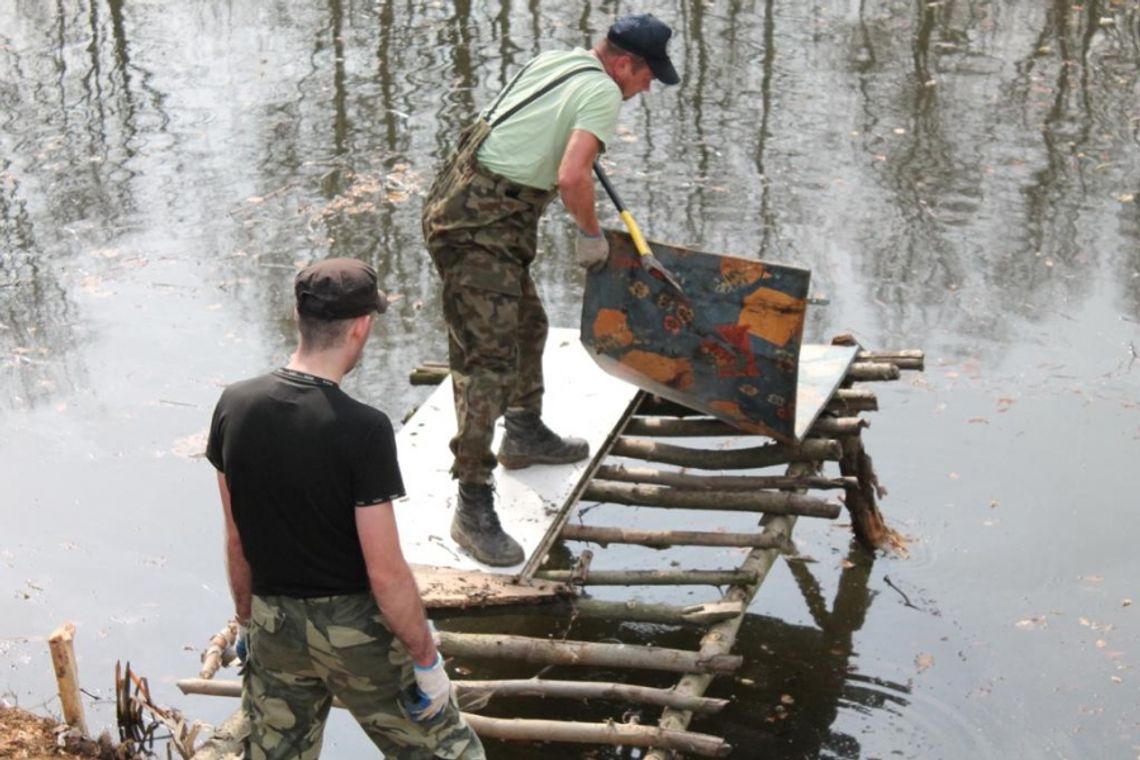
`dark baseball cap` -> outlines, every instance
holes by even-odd
[[[631,14],[618,19],[608,30],[607,39],[627,52],[632,53],[646,60],[655,78],[667,85],[675,85],[681,81],[666,51],[667,42],[673,34],[671,28],[651,14]]]
[[[301,314],[327,320],[355,318],[373,312],[383,313],[387,308],[388,300],[385,294],[378,289],[376,272],[372,267],[359,260],[350,258],[330,258],[310,265],[297,274],[294,283],[297,309]]]

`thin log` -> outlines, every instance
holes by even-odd
[[[711,437],[755,435],[713,417],[686,417],[682,418],[666,417],[633,417],[626,425],[623,431],[625,435],[641,435],[653,437]]]
[[[706,757],[726,757],[733,748],[722,738],[705,734],[664,729],[658,727],[610,722],[597,724],[580,722],[492,718],[480,715],[464,715],[468,722],[480,737],[512,741],[525,741],[600,744],[619,746],[662,747],[672,752],[688,753]]]
[[[890,363],[868,362],[854,362],[850,366],[846,375],[846,380],[857,381],[894,381],[900,378],[900,371],[898,366]]]
[[[911,370],[924,371],[925,365],[925,353],[921,350],[900,350],[896,351],[858,351],[856,355],[856,362],[888,363],[896,365],[902,370]]]
[[[595,473],[596,479],[612,481],[643,483],[672,486],[690,490],[713,491],[776,489],[843,489],[855,486],[858,482],[854,479],[818,477],[793,478],[785,476],[710,476],[694,475],[683,472],[666,471],[650,468],[628,467],[624,465],[601,465]]]
[[[88,732],[83,706],[81,702],[78,669],[74,648],[75,625],[69,622],[57,629],[49,636],[48,641],[65,722],[83,736],[87,736]]]
[[[892,542],[893,534],[887,526],[877,504],[876,493],[881,490],[870,456],[865,453],[860,435],[841,438],[844,452],[839,464],[842,475],[856,477],[860,486],[847,492],[845,506],[851,517],[854,534],[861,545],[871,551],[888,548]]]
[[[243,746],[244,740],[249,734],[249,724],[243,710],[239,708],[214,729],[213,733],[202,746],[198,748],[192,756],[193,760],[232,760],[236,757],[241,758],[244,752]],[[238,690],[236,695],[240,695],[240,683],[235,681]],[[188,693],[205,693],[203,692],[184,692]],[[211,681],[202,681],[207,684]],[[220,683],[232,683],[230,682],[215,682]]]
[[[210,638],[208,645],[201,657],[202,667],[198,677],[206,679],[212,678],[223,665],[228,665],[235,657],[233,650],[237,635],[237,624],[235,620],[230,620],[224,628]],[[227,659],[227,652],[230,656]]]
[[[683,490],[666,486],[629,484],[609,481],[593,480],[583,492],[582,500],[630,505],[669,508],[727,511],[750,511],[774,514],[792,514],[833,519],[839,516],[842,507],[837,503],[795,493],[772,491],[749,492],[731,491],[712,492]]]
[[[822,416],[817,419],[808,432],[809,435],[831,437],[858,434],[860,430],[870,426],[870,421],[859,417],[850,416],[846,417],[838,417]]]
[[[572,603],[575,615],[584,618],[677,625],[684,624],[707,625],[725,620],[743,614],[744,610],[743,606],[737,602],[716,602],[684,606],[634,601],[610,601],[588,598],[582,598]]]
[[[839,388],[824,409],[830,412],[845,415],[866,411],[877,411],[879,407],[876,395],[871,391],[863,389],[845,388]]]
[[[583,585],[589,586],[612,585],[708,585],[719,586],[751,583],[754,579],[753,574],[735,570],[700,570],[666,571],[653,570],[641,571],[595,571],[588,574]],[[545,570],[536,573],[536,578],[567,583],[573,571],[558,570]]]
[[[659,396],[655,396],[647,393],[637,408],[637,414],[648,415],[655,415],[675,417],[708,416],[705,412],[699,411]]]
[[[689,697],[678,694],[671,690],[637,685],[607,682],[535,679],[474,681],[462,680],[452,681],[457,697],[462,703],[485,702],[491,698],[529,696],[545,698],[594,699],[686,709],[701,714],[713,714],[726,707],[730,700],[702,697]],[[231,697],[241,697],[242,683],[237,680],[183,679],[175,683],[183,694]],[[334,698],[333,707],[343,708],[343,704]]]
[[[774,540],[771,536],[761,533],[739,533],[684,531],[646,531],[614,527],[586,526],[569,523],[564,527],[560,537],[565,540],[588,541],[605,546],[612,543],[623,544],[632,544],[653,547],[668,547],[677,545],[733,547],[749,547],[762,546],[770,548],[776,545],[769,543]]]
[[[412,370],[409,376],[409,381],[411,385],[437,385],[443,382],[450,374],[450,369],[447,363],[437,362],[424,362]]]
[[[622,437],[616,441],[610,451],[611,455],[708,470],[752,469],[803,461],[838,460],[842,452],[838,441],[823,439],[809,439],[796,446],[776,443],[756,447],[726,450],[709,450],[678,446],[654,441]]]
[[[446,655],[463,657],[504,659],[547,665],[574,665],[657,670],[669,672],[694,672],[731,673],[740,667],[743,657],[722,653],[707,658],[694,651],[634,645],[539,639],[529,637],[493,634],[464,634],[440,631],[440,649]]]

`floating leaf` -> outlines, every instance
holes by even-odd
[[[934,659],[933,655],[926,653],[921,653],[915,657],[915,663],[917,668],[920,673],[932,667],[934,663]]]

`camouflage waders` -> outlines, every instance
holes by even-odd
[[[454,696],[442,715],[422,725],[407,718],[398,700],[401,691],[414,682],[412,659],[383,623],[380,611],[370,593],[305,599],[280,596],[254,596],[241,704],[251,726],[245,753],[246,760],[311,760],[319,756],[326,719],[334,696],[344,704],[386,758],[394,760],[425,760],[432,758],[479,760],[486,758],[480,741],[460,715]]]
[[[421,215],[426,246],[443,280],[444,317],[449,330],[449,355],[458,430],[450,445],[455,457],[451,472],[461,483],[488,484],[497,461],[491,449],[496,420],[510,408],[541,414],[543,389],[542,356],[548,330],[548,319],[528,270],[536,254],[538,220],[558,190],[543,190],[516,183],[479,165],[477,152],[493,128],[530,103],[578,74],[600,70],[594,66],[579,67],[554,79],[495,119],[494,111],[526,71],[528,64],[503,90],[486,114],[462,132],[458,147],[434,180]]]
[[[528,270],[536,254],[538,220],[557,190],[544,191],[521,185],[482,168],[475,155],[491,128],[482,118],[463,132],[457,153],[436,179],[424,207],[422,221],[427,248],[443,280],[443,308],[449,334],[449,363],[452,374],[458,430],[450,445],[455,456],[451,474],[464,483],[489,483],[496,460],[491,448],[496,420],[510,407],[541,413],[543,389],[542,357],[548,330],[548,319]]]

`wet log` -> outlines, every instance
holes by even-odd
[[[743,614],[744,610],[743,606],[736,602],[716,602],[683,606],[633,601],[612,601],[584,598],[572,603],[574,614],[584,618],[677,625],[686,624],[707,625],[725,620]]]
[[[621,437],[614,444],[610,451],[611,455],[700,469],[713,470],[752,469],[798,462],[829,460],[837,461],[841,455],[841,448],[838,441],[823,439],[808,439],[797,445],[788,445],[776,443],[755,447],[726,450],[706,450],[661,443],[655,441]]]
[[[446,362],[436,362],[430,361],[422,363],[413,369],[409,376],[409,381],[411,385],[437,385],[443,382],[450,374],[450,368]]]
[[[829,412],[842,415],[847,415],[863,411],[877,411],[879,407],[876,395],[871,391],[863,389],[845,388],[840,388],[824,408]]]
[[[742,662],[742,657],[725,653],[707,657],[693,651],[635,645],[540,639],[521,636],[490,634],[466,634],[440,631],[440,651],[449,656],[502,659],[546,665],[572,665],[655,670],[669,672],[702,672],[728,674],[737,670]]]
[[[855,477],[859,483],[858,487],[847,491],[845,506],[852,519],[853,531],[858,542],[865,548],[871,551],[889,548],[893,542],[894,534],[887,526],[877,504],[876,494],[882,491],[870,457],[865,453],[860,435],[841,438],[844,453],[839,462],[841,472],[844,476]]]
[[[573,722],[495,718],[464,712],[463,717],[479,737],[510,741],[522,741],[579,743],[645,747],[660,746],[671,752],[680,752],[710,757],[725,757],[731,752],[731,746],[721,738],[709,735],[634,724]],[[242,739],[248,735],[248,724],[241,710],[237,710],[223,723],[207,743],[194,754],[194,760],[229,760],[242,754]],[[334,706],[343,707],[335,699]]]
[[[735,570],[698,570],[668,571],[649,570],[645,571],[595,571],[588,574],[583,585],[589,586],[612,585],[710,585],[717,586],[745,584],[754,581],[754,574]],[[546,570],[535,573],[536,578],[561,582],[568,582],[574,571],[563,570]]]
[[[206,649],[201,656],[202,667],[199,674],[200,678],[208,679],[213,677],[220,668],[236,659],[233,649],[236,641],[237,631],[237,621],[231,620],[223,629],[211,637]]]
[[[781,475],[761,476],[742,475],[738,476],[716,476],[696,475],[685,472],[670,471],[621,465],[602,465],[597,469],[595,477],[600,480],[661,485],[692,491],[712,492],[717,491],[755,491],[765,489],[844,489],[852,487],[857,482],[848,478],[835,478],[818,476],[795,478]]]
[[[739,533],[684,531],[646,531],[613,527],[585,526],[569,523],[563,529],[559,537],[565,540],[586,541],[595,543],[605,546],[612,543],[638,545],[661,548],[678,545],[697,546],[746,547],[762,546],[771,547],[772,537],[761,533]]]
[[[736,491],[691,491],[664,486],[631,484],[608,481],[593,480],[583,492],[581,500],[650,507],[727,511],[750,511],[774,514],[792,514],[833,519],[839,516],[842,507],[837,503],[794,493],[774,491],[746,492]]]
[[[853,487],[858,481],[848,478],[813,477],[793,478],[785,476],[706,476],[648,468],[628,467],[624,465],[602,465],[596,470],[595,477],[601,480],[666,485],[690,490],[713,491],[776,489],[843,489]]]
[[[468,722],[480,737],[512,741],[562,742],[569,743],[604,744],[617,746],[662,747],[669,751],[709,757],[726,757],[733,749],[723,738],[685,731],[671,730],[650,726],[609,722],[597,724],[578,722],[492,718],[480,715],[464,715]]]
[[[820,416],[808,431],[808,435],[812,436],[833,437],[857,434],[863,429],[870,426],[870,421],[859,417],[851,416],[838,417],[826,416]]]
[[[901,378],[899,366],[890,363],[870,362],[855,362],[850,365],[845,379],[851,381],[893,381]]]
[[[607,682],[534,679],[514,679],[516,680],[454,681],[457,695],[463,705],[479,702],[484,703],[494,697],[519,697],[562,698],[578,700],[593,699],[685,709],[701,714],[711,714],[721,711],[730,700],[701,697],[689,697],[677,695],[673,690],[629,684]]]
[[[627,684],[606,682],[532,679],[476,681],[458,680],[452,682],[457,696],[466,711],[473,708],[466,706],[474,702],[485,704],[490,698],[530,696],[545,698],[594,699],[660,706],[688,710],[700,714],[712,714],[720,711],[728,704],[728,700],[703,697],[690,697],[677,694],[673,690]],[[182,679],[175,683],[183,694],[214,696],[237,698],[241,696],[242,684],[239,680]],[[344,708],[343,704],[334,698],[333,707]]]
[[[924,371],[925,353],[921,350],[900,350],[898,351],[859,351],[856,355],[856,362],[886,363],[896,365],[901,370],[911,370]]]
[[[64,722],[83,736],[87,736],[88,732],[84,710],[80,695],[78,668],[74,650],[75,625],[69,622],[60,627],[50,634],[48,642],[56,678],[59,696],[63,713]]]

